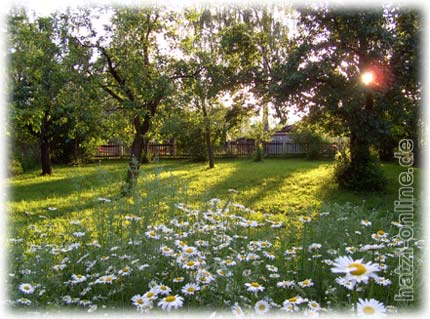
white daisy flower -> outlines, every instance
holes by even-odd
[[[361,220],[360,224],[366,227],[368,227],[372,225],[372,222],[368,221],[370,220],[365,219],[363,220]]]
[[[232,306],[232,312],[236,318],[238,317],[240,318],[245,316],[245,314],[241,307],[239,306],[237,302]]]
[[[312,217],[306,216],[301,216],[299,220],[303,223],[310,223],[312,219],[310,218]]]
[[[256,282],[252,282],[250,283],[246,283],[245,286],[246,286],[248,291],[251,292],[257,293],[259,291],[264,291],[265,287]]]
[[[87,280],[87,277],[83,275],[79,274],[72,274],[71,278],[72,280],[72,284],[75,284],[83,282]]]
[[[77,238],[79,238],[85,236],[85,232],[73,232],[72,235]]]
[[[18,299],[15,301],[19,304],[26,305],[31,305],[32,302],[30,302],[32,301],[24,297],[23,297]]]
[[[196,291],[200,290],[200,287],[198,285],[191,283],[187,283],[180,291],[186,295],[194,295]]]
[[[298,282],[298,284],[301,288],[310,287],[314,285],[314,282],[313,284],[312,279],[306,279],[300,282]]]
[[[188,256],[198,255],[198,251],[196,247],[190,246],[185,246],[187,247],[183,247],[183,253]]]
[[[282,288],[290,288],[294,287],[296,283],[295,282],[295,281],[290,280],[288,281],[282,281],[277,283],[277,287]]]
[[[334,273],[346,273],[346,279],[355,281],[359,283],[362,282],[367,283],[370,278],[375,278],[379,277],[374,273],[380,270],[379,266],[370,262],[364,263],[363,259],[355,260],[348,256],[343,256],[336,259],[331,270]]]
[[[169,312],[170,311],[173,309],[177,309],[183,306],[183,297],[176,295],[170,295],[168,296],[167,296],[158,302],[158,306],[162,308],[161,309]]]
[[[305,298],[304,300],[303,298],[299,296],[294,296],[296,297],[293,297],[286,299],[283,303],[284,306],[288,304],[298,305],[303,303],[305,302]]]
[[[222,264],[228,267],[232,267],[236,265],[236,262],[230,259],[226,259],[222,261]]]
[[[373,299],[368,300],[368,299],[363,300],[360,297],[357,306],[357,311],[360,316],[367,317],[373,317],[375,318],[380,317],[384,314],[386,310],[383,304],[377,300]]]
[[[263,255],[268,259],[270,260],[274,260],[276,257],[273,253],[265,251],[263,251]]]
[[[153,230],[145,232],[145,235],[149,238],[155,239],[159,239],[161,237]]]
[[[121,269],[118,272],[119,275],[124,276],[129,276],[132,270],[129,266],[125,265],[127,266],[125,266]]]
[[[200,265],[200,263],[196,261],[190,260],[192,261],[190,261],[183,263],[182,267],[185,269],[197,269]]]
[[[183,277],[177,277],[173,279],[173,282],[176,283],[182,282],[186,279]]]
[[[161,285],[157,285],[155,288],[158,292],[159,294],[164,295],[169,295],[172,290],[171,288],[163,284],[159,284]]]
[[[271,306],[270,305],[267,301],[263,300],[260,300],[255,303],[254,309],[257,315],[262,315],[267,314],[270,310]]]
[[[145,293],[142,297],[149,301],[151,301],[156,299],[158,295],[158,290],[154,287],[155,288],[151,289]]]
[[[350,290],[353,290],[355,286],[355,282],[351,280],[348,280],[344,277],[339,277],[335,279],[336,283],[337,283],[342,286]]]
[[[268,271],[273,272],[277,272],[278,270],[278,268],[276,266],[272,265],[266,265],[265,267]]]
[[[25,294],[31,294],[35,291],[35,287],[28,283],[23,283],[19,285],[19,290]]]
[[[131,298],[131,300],[133,305],[139,308],[147,306],[150,304],[150,301],[146,298],[144,296],[138,295],[136,295]]]
[[[313,300],[310,300],[308,303],[309,310],[310,309],[314,311],[320,311],[321,309],[321,307],[319,303]]]
[[[375,280],[376,284],[383,286],[387,286],[392,284],[391,280],[383,277],[380,277]]]

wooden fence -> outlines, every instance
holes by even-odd
[[[311,150],[319,150],[320,155],[325,156],[332,156],[335,150],[333,144],[325,143],[319,144],[297,143],[265,142],[263,146],[264,153],[269,156],[286,156],[290,155],[303,156]],[[219,158],[226,157],[250,157],[255,153],[256,147],[255,142],[228,142],[223,145],[214,147],[214,155]],[[187,150],[182,149],[175,144],[171,143],[161,144],[150,143],[148,147],[148,152],[153,156],[160,158],[187,158],[191,156]],[[99,146],[96,153],[96,158],[126,158],[130,156],[130,148],[123,145],[111,144]]]

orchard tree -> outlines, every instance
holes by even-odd
[[[86,28],[90,30],[89,35],[76,37],[82,47],[94,49],[94,55],[99,57],[92,63],[91,74],[98,82],[101,88],[115,100],[118,107],[118,111],[129,119],[134,128],[134,135],[131,147],[131,157],[126,182],[123,193],[127,194],[136,184],[143,153],[149,142],[149,135],[154,117],[163,103],[174,91],[175,81],[182,77],[193,76],[188,74],[188,70],[174,55],[175,37],[178,25],[176,13],[156,7],[146,7],[141,9],[129,8],[112,9],[112,15],[111,24],[105,26],[104,35],[98,36],[90,20],[86,18],[86,11],[76,24],[79,28]]]
[[[26,130],[39,141],[41,157],[42,175],[50,175],[52,171],[50,154],[51,155],[50,145],[58,127],[59,121],[63,114],[63,110],[60,97],[63,93],[69,80],[69,73],[63,63],[66,53],[62,45],[63,35],[58,16],[40,17],[31,22],[25,13],[20,11],[11,14],[9,18],[9,46],[8,51],[10,58],[11,100],[12,110],[12,123],[15,130]]]
[[[379,167],[372,160],[370,154],[370,146],[376,142],[387,125],[384,115],[387,111],[393,111],[392,107],[382,103],[392,87],[394,81],[402,81],[402,79],[392,77],[392,72],[389,67],[392,58],[394,38],[389,11],[383,9],[363,10],[334,10],[325,7],[314,9],[300,9],[299,35],[297,42],[301,54],[279,69],[278,76],[273,79],[280,82],[279,86],[273,88],[273,93],[282,100],[292,99],[303,110],[308,112],[307,120],[319,124],[334,135],[345,135],[349,137],[349,146],[350,156],[339,168],[337,175],[339,184],[343,187],[356,190],[381,190],[385,182]]]

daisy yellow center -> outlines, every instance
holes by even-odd
[[[289,298],[288,301],[292,303],[297,301],[297,298],[295,297],[291,297],[293,298]]]
[[[250,285],[253,287],[258,288],[256,287],[260,287],[260,285],[256,282],[252,282]]]
[[[112,277],[108,276],[108,278],[107,276],[105,280],[107,281],[111,281],[112,279]]]
[[[139,304],[143,304],[143,302],[144,304],[143,299],[139,298],[138,300],[137,298],[137,303]]]
[[[191,287],[190,287],[186,289],[188,290],[186,291],[190,292],[194,292],[195,288]]]
[[[375,309],[373,307],[369,306],[365,306],[364,308],[363,306],[363,313],[364,313],[368,315],[374,314],[375,313]]]
[[[304,218],[302,219],[306,221],[309,220],[309,217],[305,216],[306,217],[302,217]]]
[[[154,293],[152,292],[148,292],[147,295],[148,298],[152,298],[154,295]]]
[[[314,303],[312,303],[311,306],[315,308],[319,307],[318,306],[318,304]]]
[[[163,285],[159,287],[161,288],[159,289],[163,290],[167,290],[167,287]]]
[[[168,251],[169,251],[171,250],[167,247],[164,247],[163,250],[167,252]]]
[[[349,269],[353,269],[350,273],[355,276],[359,276],[365,273],[366,272],[366,268],[363,264],[357,263],[353,263],[348,266]]]
[[[30,290],[30,286],[28,285],[24,285],[23,288],[25,290]]]
[[[386,233],[382,230],[378,230],[377,234],[382,236],[383,235]]]
[[[194,266],[195,262],[193,261],[189,261],[188,263],[187,261],[187,266],[191,266],[190,267]]]
[[[176,301],[176,297],[171,295],[169,297],[168,295],[165,299],[165,301],[171,303],[169,302],[173,302]]]
[[[126,267],[125,267],[121,270],[124,272],[128,272],[130,270]]]
[[[266,309],[266,305],[264,304],[260,304],[258,307],[260,311],[264,311]]]
[[[187,248],[186,251],[188,253],[192,253],[193,251],[193,249],[191,248]]]
[[[268,244],[263,242],[264,243],[261,243],[262,248],[263,247],[266,247]]]
[[[174,279],[177,281],[181,281],[184,279],[182,277],[178,277]]]
[[[309,285],[310,283],[310,281],[308,280],[304,280],[303,283],[305,285]]]
[[[152,231],[149,233],[151,236],[155,236],[157,234],[153,231]]]
[[[82,275],[79,274],[75,276],[78,278],[82,278]]]
[[[182,241],[181,242],[180,240],[179,245],[183,247],[183,246],[187,245]]]
[[[227,259],[226,262],[226,264],[230,264],[233,262],[229,259]]]

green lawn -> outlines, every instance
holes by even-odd
[[[176,200],[185,201],[193,206],[214,197],[225,199],[229,196],[229,188],[239,191],[234,196],[234,200],[257,211],[285,215],[295,215],[319,208],[326,203],[337,203],[342,204],[349,202],[355,205],[364,205],[365,209],[384,213],[392,211],[393,203],[397,196],[397,179],[402,168],[395,164],[383,164],[385,174],[390,183],[385,193],[356,193],[339,190],[333,179],[333,163],[325,161],[308,161],[301,159],[268,159],[263,162],[254,162],[250,160],[229,160],[219,161],[214,169],[208,170],[206,163],[191,163],[184,161],[168,161],[142,166],[138,192],[142,194],[156,196],[165,193]],[[127,168],[127,163],[123,161],[102,161],[97,164],[83,165],[79,167],[62,166],[54,168],[54,175],[44,177],[38,176],[39,172],[35,171],[9,179],[9,205],[14,221],[25,224],[37,220],[39,215],[63,218],[68,215],[78,215],[92,211],[98,197],[114,198],[119,193]],[[49,211],[47,207],[56,207],[56,211]]]
[[[296,296],[306,297],[326,308],[350,311],[356,303],[349,290],[337,282],[338,273],[333,273],[332,264],[337,258],[349,256],[355,260],[349,266],[369,261],[379,265],[378,275],[383,284],[372,281],[360,285],[359,298],[374,298],[387,306],[403,309],[419,306],[421,283],[415,286],[416,299],[412,302],[396,302],[394,297],[399,288],[398,276],[393,271],[398,265],[399,229],[394,222],[399,219],[391,210],[397,195],[397,178],[402,169],[394,164],[383,165],[389,184],[386,193],[354,193],[339,190],[333,179],[333,162],[309,161],[298,159],[269,159],[258,163],[248,160],[227,160],[218,162],[215,169],[208,170],[205,164],[193,164],[183,161],[167,161],[143,166],[138,186],[129,198],[118,197],[128,163],[109,161],[77,167],[55,167],[53,176],[41,177],[37,170],[9,179],[9,272],[11,276],[8,284],[10,303],[19,308],[38,310],[85,309],[140,310],[131,300],[149,291],[149,286],[165,284],[173,290],[171,294],[184,297],[184,309],[227,310],[237,304],[249,313],[265,296],[274,300],[278,308]],[[415,247],[414,276],[419,279],[422,260],[419,252],[423,245],[418,228],[410,245]],[[198,282],[202,290],[195,296],[184,295],[185,284]],[[245,287],[252,284],[266,287],[264,293],[254,294]],[[147,306],[159,310],[161,301],[175,296],[160,297]],[[292,280],[295,287],[279,289],[283,280]],[[35,292],[27,293],[22,285]],[[188,248],[197,253],[189,255]],[[222,200],[208,201],[216,197]],[[300,312],[307,307],[303,303]]]

